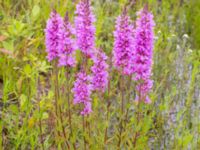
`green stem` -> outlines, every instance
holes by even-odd
[[[123,75],[121,75],[121,79],[120,82],[121,80],[120,84],[121,98],[121,113],[120,124],[119,128],[120,128],[119,134],[118,149],[120,149],[121,145],[121,137],[122,139],[121,135],[122,137],[123,127],[123,121],[124,107],[124,79]]]
[[[41,115],[42,117],[41,113],[40,104],[40,95],[38,90],[37,94],[37,98],[39,103],[38,107],[39,115],[40,113],[39,122],[40,136],[42,150],[44,150],[44,145],[43,138],[42,125]],[[40,81],[40,76],[38,76],[37,87],[37,89],[39,89]]]
[[[70,131],[71,136],[73,134],[72,127],[71,118],[71,114],[70,101],[70,97],[69,93],[70,91],[69,86],[70,88],[69,82],[70,78],[69,80],[69,75],[68,71],[69,71],[68,67],[66,68],[66,72],[67,86],[67,95],[68,109],[68,115],[69,119]]]
[[[57,121],[58,115],[58,97],[57,93],[58,95],[57,90],[57,75],[58,77],[57,72],[57,64],[55,61],[54,64],[53,69],[54,73],[53,71],[54,77],[54,86],[55,86],[54,88],[55,92],[54,90],[55,94],[55,113],[57,118],[56,119]]]
[[[83,134],[84,140],[84,150],[86,150],[86,145],[85,132],[85,120],[83,115],[83,123],[82,121],[83,126],[83,130],[84,136]]]
[[[139,94],[138,99],[137,112],[136,111],[137,115],[136,113],[137,117],[136,115],[137,120],[136,125],[138,127],[139,122],[141,118],[140,117],[140,103],[144,101],[141,100],[141,93],[140,95],[141,90],[140,88],[138,94],[139,92],[138,96]],[[136,131],[134,138],[133,144],[135,148],[136,147],[137,139],[137,138],[139,134],[139,133],[140,132]]]
[[[124,108],[124,77],[122,74],[121,79],[121,112],[123,118]]]
[[[59,87],[58,74],[57,59],[54,63],[54,69],[55,81],[54,85],[55,83],[55,104],[56,118],[57,122],[56,120],[58,127],[59,125],[59,120],[58,122],[57,118],[60,118],[61,124],[62,129],[65,140],[66,138],[66,134],[65,129],[63,124],[62,111],[61,107],[58,102],[59,100]],[[70,147],[68,142],[67,140],[67,144],[66,142],[68,149],[70,149]],[[58,130],[58,135],[60,135],[60,133]]]
[[[54,87],[55,105],[54,104],[55,108],[56,122],[55,128],[57,128],[58,124],[59,126],[58,115],[58,101],[57,88],[57,84],[56,80],[57,76],[57,68],[56,70],[57,66],[57,62],[55,60],[53,63],[53,75]],[[60,132],[56,130],[55,131],[55,142],[56,140],[57,135],[60,136]]]
[[[109,117],[110,105],[110,101],[108,101],[107,108],[106,120],[108,123]],[[107,136],[108,129],[108,125],[107,124],[105,131],[104,143],[106,146],[107,142],[107,138],[108,134]]]
[[[70,79],[69,74],[69,69],[67,66],[66,70],[66,74],[67,84],[67,95],[68,109],[68,116],[70,128],[70,136],[73,136],[72,122],[71,119],[72,121],[71,117],[72,119],[71,113],[70,98],[70,93],[69,95],[70,91],[70,81],[69,83]],[[73,145],[74,150],[76,150],[76,146],[74,142]]]
[[[137,139],[139,132],[137,130],[134,136],[134,140],[133,143],[134,147],[136,147]],[[140,102],[138,105],[138,111],[136,112],[137,114],[137,119],[136,126],[138,126],[140,116],[139,112],[140,114],[139,110],[139,106]]]
[[[109,81],[111,81],[111,77],[109,75],[108,79],[108,98],[107,109],[106,107],[107,110],[106,115],[106,119],[107,123],[109,123],[109,119],[110,105],[111,104],[110,99],[110,86],[111,82]],[[104,140],[104,145],[108,144],[107,143],[107,142],[108,134],[107,136],[108,132],[107,134],[108,130],[109,124],[106,126]],[[112,61],[110,61],[109,66],[109,74],[111,73],[112,65]],[[110,60],[112,60],[112,54],[110,57]]]
[[[127,97],[128,101],[127,103],[129,104],[130,103],[131,91],[132,87],[131,89],[131,82],[132,76],[129,77],[128,86],[128,90],[129,88],[128,95],[128,99]],[[129,108],[128,108],[125,115],[125,126],[126,128],[126,123],[128,123],[128,118]]]
[[[40,135],[42,148],[44,150],[44,145],[43,138],[42,125],[41,116],[39,120],[39,121]],[[39,106],[39,110],[40,112],[40,108]]]

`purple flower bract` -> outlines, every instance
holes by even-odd
[[[81,0],[77,5],[75,15],[76,13],[75,22],[75,28],[76,32],[77,44],[78,48],[87,56],[91,57],[93,53],[93,51],[95,44],[95,28],[94,24],[95,20],[95,17],[91,11],[90,3],[89,0]]]
[[[71,67],[75,65],[75,61],[76,62],[74,57],[73,56],[76,48],[75,47],[75,42],[72,38],[72,34],[73,30],[71,25],[68,19],[68,15],[66,12],[66,14],[63,25],[59,33],[58,32],[59,38],[58,52],[59,60],[59,66],[67,66]]]
[[[50,17],[47,22],[46,28],[45,31],[45,42],[46,46],[47,58],[49,62],[53,60],[58,57],[58,47],[60,40],[58,35],[58,31],[59,33],[63,25],[63,20],[59,14],[58,15],[55,10],[51,12]]]
[[[153,85],[153,81],[150,79],[151,75],[152,66],[153,48],[153,42],[154,36],[153,29],[154,25],[153,16],[150,12],[149,13],[146,7],[137,13],[138,17],[138,18],[136,22],[137,27],[135,33],[135,40],[134,44],[135,46],[134,65],[134,69],[135,75],[134,80],[138,82],[136,88],[137,94],[136,101],[143,101],[147,103],[150,103],[151,101],[148,96],[148,94],[151,89]]]
[[[122,74],[129,75],[134,72],[133,71],[132,69],[133,67],[131,61],[134,54],[134,43],[133,45],[134,30],[133,26],[131,23],[130,18],[127,14],[125,10],[121,15],[117,18],[116,23],[114,34],[114,47],[113,51],[114,59],[114,66],[120,71],[122,71]]]
[[[83,111],[80,113],[83,115],[87,115],[92,111],[91,108],[91,97],[90,99],[91,91],[91,85],[89,83],[89,78],[85,72],[83,71],[82,71],[77,74],[77,78],[74,84],[74,88],[72,90],[74,94],[74,104],[83,103],[85,107]]]
[[[93,58],[94,64],[91,68],[92,74],[91,80],[92,88],[93,90],[97,90],[103,92],[104,92],[107,86],[108,82],[108,65],[106,63],[107,57],[103,51],[99,50],[97,50],[96,53]]]

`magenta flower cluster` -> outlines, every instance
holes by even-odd
[[[148,11],[146,7],[145,8],[138,12],[137,14],[138,18],[136,22],[137,27],[135,33],[135,47],[134,66],[135,78],[134,78],[138,83],[136,88],[137,94],[136,100],[139,101],[143,100],[147,103],[150,103],[151,101],[148,96],[148,94],[151,89],[153,85],[153,81],[150,79],[152,70],[153,47],[154,43],[153,42],[154,37],[153,28],[155,24],[153,20],[153,15],[149,12]]]
[[[102,50],[95,48],[95,25],[94,27],[95,18],[91,10],[90,1],[88,0],[80,0],[76,8],[75,29],[72,27],[67,14],[63,20],[60,15],[55,12],[57,11],[52,11],[45,30],[46,44],[46,48],[48,61],[58,60],[58,66],[66,66],[73,67],[77,63],[74,57],[76,49],[80,49],[83,55],[87,56],[87,59],[92,59],[93,65],[90,69],[92,75],[87,75],[87,71],[83,69],[77,74],[72,91],[74,95],[74,104],[83,104],[84,108],[81,112],[82,115],[87,115],[92,112],[91,97],[90,98],[92,91],[105,92],[108,82],[108,73],[107,56]],[[134,28],[133,24],[125,9],[119,17],[117,18],[115,27],[114,36],[113,58],[114,66],[122,75],[132,76],[134,81],[136,81],[136,101],[143,101],[149,104],[151,101],[148,95],[153,85],[153,81],[151,80],[153,49],[153,42],[154,36],[153,31],[154,25],[153,16],[146,7],[137,13],[136,27]]]
[[[122,74],[127,75],[134,75],[133,79],[137,82],[136,91],[137,91],[136,100],[137,101],[143,101],[147,103],[150,103],[151,101],[148,96],[149,93],[153,85],[153,81],[150,79],[151,75],[152,66],[153,44],[154,35],[153,34],[153,29],[154,25],[153,16],[150,12],[149,13],[146,6],[145,8],[138,12],[137,15],[138,17],[136,23],[136,29],[133,29],[133,25],[130,23],[130,19],[127,15],[127,14],[123,12],[122,15],[117,18],[116,24],[116,28],[114,34],[114,47],[113,51],[114,59],[114,65]]]
[[[72,32],[73,30],[67,16],[66,16],[64,22],[63,20],[59,14],[55,11],[55,10],[51,12],[50,19],[48,19],[47,24],[45,31],[46,43],[46,50],[48,55],[47,57],[49,62],[56,59],[60,60],[58,62],[59,67],[60,66],[69,66],[71,67],[75,65],[75,60],[73,56],[73,55],[75,48],[75,44],[72,38]]]
[[[90,3],[90,1],[88,0],[81,0],[77,5],[75,14],[76,14],[75,20],[75,24],[77,45],[80,50],[87,56],[92,57],[93,53],[93,50],[95,46],[95,28],[94,24],[95,20],[95,16],[93,14],[91,10]]]
[[[94,57],[95,37],[95,25],[94,27],[95,18],[91,11],[90,2],[89,0],[81,0],[77,5],[75,14],[76,14],[75,20],[75,24],[76,40],[77,46],[86,57]],[[79,73],[76,80],[74,84],[74,101],[76,104],[77,99],[82,100],[81,102],[84,104],[84,108],[82,112],[80,113],[83,115],[87,115],[92,111],[91,107],[90,94],[91,96],[92,84],[91,85],[90,80],[89,76],[86,75],[86,73]],[[78,88],[75,86],[79,84],[80,90],[82,86],[83,92],[78,92],[79,88]],[[82,78],[82,84],[78,81],[81,81],[81,77]],[[83,80],[87,80],[87,82],[83,82],[85,81]],[[84,90],[85,87],[85,92]]]
[[[103,51],[97,50],[95,51],[94,51],[92,59],[94,63],[94,64],[91,68],[92,74],[91,76],[87,75],[83,70],[77,74],[77,77],[75,82],[74,83],[73,94],[74,92],[74,104],[76,104],[80,103],[84,104],[84,108],[82,112],[80,113],[83,115],[87,115],[91,112],[92,112],[91,104],[91,100],[90,96],[92,92],[92,91],[96,90],[97,91],[104,92],[107,86],[108,82],[108,73],[107,68],[108,70],[108,64],[107,66],[106,61],[107,57]]]
[[[134,33],[134,29],[132,24],[131,23],[130,18],[127,14],[125,10],[121,15],[117,18],[116,23],[114,34],[114,47],[113,51],[114,61],[114,65],[118,70],[122,72],[122,74],[129,75],[133,72],[133,64],[131,61],[134,54]]]
[[[91,82],[93,90],[95,90],[99,91],[104,92],[107,86],[108,82],[108,66],[106,62],[107,58],[107,57],[103,51],[99,49],[97,49],[96,52],[95,56],[93,58],[94,65],[91,68],[92,74],[91,78]]]
[[[84,109],[81,113],[81,114],[86,115],[90,113],[92,111],[91,106],[91,97],[90,99],[91,91],[91,87],[89,83],[90,82],[89,77],[84,71],[82,71],[77,74],[76,80],[74,84],[74,88],[72,90],[74,94],[74,104],[76,104],[83,103],[84,105]]]
[[[58,53],[59,59],[59,66],[67,66],[71,67],[75,65],[76,61],[74,57],[74,53],[76,48],[75,46],[75,42],[72,38],[73,34],[73,29],[70,23],[68,18],[68,14],[66,12],[66,15],[63,24],[62,28],[60,29],[58,33],[59,37]]]
[[[59,34],[61,27],[62,29],[63,24],[63,20],[59,14],[55,11],[55,10],[51,12],[50,17],[47,22],[47,25],[45,31],[45,35],[46,39],[45,42],[46,46],[47,58],[49,62],[57,58],[58,57],[59,45],[60,40],[59,36],[58,32]]]

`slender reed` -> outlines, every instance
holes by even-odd
[[[124,77],[122,74],[121,79],[121,86],[120,84],[121,88],[120,86],[121,90],[121,113],[123,117],[124,109],[124,95],[125,97],[124,88]]]
[[[58,92],[57,94],[57,87],[58,89],[56,80],[57,76],[56,78],[57,74],[57,70],[56,72],[57,68],[56,70],[57,66],[57,64],[55,60],[53,63],[53,74],[54,88],[54,92],[55,96],[54,94],[55,102],[55,106],[54,104],[55,108],[56,122],[55,128],[57,128],[58,124],[59,126],[58,115],[58,94],[57,96]],[[59,133],[61,132],[56,130],[55,132],[55,136],[56,135],[60,136],[61,134]]]
[[[107,109],[106,119],[107,123],[109,120],[109,116],[110,106],[111,102],[109,101],[108,100]],[[108,126],[107,124],[105,131],[104,142],[105,146],[107,143],[108,135],[107,131],[108,133]]]
[[[120,149],[121,145],[121,137],[122,139],[121,135],[122,137],[123,127],[123,119],[124,115],[123,117],[124,113],[124,95],[125,97],[124,92],[124,77],[122,74],[120,80],[120,85],[121,99],[121,113],[120,122],[119,129],[120,127],[119,132],[119,138],[118,145],[118,149]]]
[[[70,89],[69,83],[70,85],[69,80],[70,80],[69,77],[69,69],[70,68],[66,67],[66,72],[67,86],[67,95],[68,109],[68,118],[69,116],[68,120],[69,118],[70,132],[71,136],[73,134],[71,120],[71,114],[70,101],[70,95],[69,94],[70,90],[69,87]]]
[[[60,119],[62,130],[64,138],[66,139],[66,135],[65,128],[63,124],[62,112],[61,105],[60,107],[58,100],[59,102],[59,87],[58,74],[59,76],[58,72],[59,74],[58,70],[57,61],[58,60],[54,61],[54,67],[53,65],[54,69],[54,76],[55,74],[54,78],[55,77],[54,81],[55,91],[55,106],[56,118],[57,122],[56,120],[58,126],[59,126],[59,122],[58,119]],[[70,147],[68,141],[66,143],[68,148],[70,149]],[[60,136],[59,130],[58,133]]]
[[[112,69],[112,60],[111,62],[112,58],[112,54],[110,57],[109,67],[108,74],[109,74],[108,79],[108,101],[106,109],[106,120],[108,123],[109,119],[110,105],[111,104],[110,97],[110,87],[111,77],[110,77]],[[108,135],[108,128],[109,124],[107,124],[105,131],[104,141],[104,145],[108,144],[107,143]]]
[[[132,87],[131,89],[131,84],[132,76],[129,76],[128,82],[128,86],[126,87],[128,87],[128,91],[127,104],[131,103],[130,102],[131,94]],[[125,115],[125,126],[126,128],[126,123],[128,123],[128,120],[129,108],[128,108]]]
[[[3,125],[0,132],[1,132],[1,136],[0,143],[1,141],[0,149],[3,149],[4,148],[4,144],[3,137],[4,139],[3,132]]]
[[[72,121],[71,109],[70,100],[70,81],[69,83],[70,79],[69,72],[69,68],[67,65],[66,69],[66,73],[67,85],[66,84],[67,88],[67,95],[68,109],[68,116],[70,131],[70,137],[73,136]],[[76,146],[74,142],[73,145],[74,150],[76,150]]]
[[[107,109],[106,114],[106,121],[108,122],[109,121],[109,117],[110,105],[111,104],[110,99],[110,80],[108,80],[108,101],[106,109]],[[107,136],[108,132],[107,134],[108,131],[108,126],[107,124],[105,131],[104,141],[104,145],[108,144],[107,143],[108,134]]]
[[[41,91],[37,91],[37,98],[39,103],[38,107],[39,115],[40,113],[39,122],[40,136],[40,138],[42,150],[44,150],[44,143],[43,138],[42,125],[41,115],[42,117],[41,113],[40,102],[40,93],[39,92]],[[40,76],[38,76],[37,87],[38,90],[40,86]]]
[[[54,82],[54,84],[55,88],[54,86],[55,98],[55,112],[57,118],[58,116],[58,89],[57,91],[58,86],[57,83],[58,85],[57,79],[58,73],[57,69],[57,65],[56,61],[54,61],[53,68],[53,74],[54,78],[53,76]]]
[[[83,126],[83,130],[84,136],[83,134],[84,142],[84,150],[86,150],[87,144],[85,137],[85,131],[86,133],[85,129],[86,131],[85,126],[85,118],[83,114],[82,124]]]
[[[42,125],[41,117],[40,116],[39,123],[40,133],[40,137],[42,148],[42,150],[44,150],[44,143],[43,138]],[[40,111],[40,105],[39,107],[39,113]]]
[[[139,100],[137,105],[136,116],[137,119],[136,126],[137,127],[139,123],[141,118],[139,117],[141,117],[140,114],[140,110],[141,100],[142,102],[141,98],[141,94],[140,93],[141,89],[139,89],[138,100]],[[137,140],[139,133],[137,130],[136,133],[134,134],[133,145],[135,149],[137,141]]]

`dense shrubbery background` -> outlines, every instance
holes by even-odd
[[[93,94],[92,97],[93,112],[89,117],[85,118],[87,123],[87,129],[83,133],[82,122],[82,116],[79,115],[80,107],[72,105],[72,121],[73,135],[68,134],[70,133],[67,108],[68,104],[66,100],[66,84],[68,81],[70,90],[73,85],[75,74],[79,68],[70,69],[70,80],[66,80],[64,67],[59,70],[59,80],[60,90],[62,94],[59,102],[62,107],[63,121],[63,126],[65,127],[66,135],[54,135],[55,131],[63,132],[61,127],[55,128],[54,101],[54,86],[52,74],[52,66],[47,62],[44,41],[44,29],[52,7],[53,7],[63,16],[68,10],[70,20],[73,21],[75,7],[78,1],[74,0],[0,0],[0,118],[0,137],[1,149],[67,149],[67,144],[72,150],[74,145],[79,149],[84,149],[84,138],[86,142],[87,149],[115,149],[119,148],[119,135],[121,135],[121,149],[200,149],[200,84],[200,1],[196,0],[149,0],[149,9],[154,15],[154,19],[156,24],[155,31],[155,39],[153,73],[154,86],[150,96],[153,102],[149,105],[137,105],[134,102],[134,93],[131,92],[134,86],[134,82],[130,82],[127,76],[125,80],[125,88],[132,93],[130,100],[130,104],[125,105],[129,110],[129,122],[123,125],[123,131],[120,131],[120,110],[120,88],[119,80],[120,76],[113,67],[110,77],[110,90],[103,95]],[[136,16],[136,11],[142,8],[146,2],[145,0],[92,0],[92,5],[97,19],[96,24],[96,45],[104,50],[109,57],[111,56],[113,47],[113,37],[114,23],[116,18],[121,12],[123,6],[128,4],[130,17],[135,20]],[[139,123],[137,123],[137,111],[143,116]],[[134,143],[134,134],[140,132],[136,143]],[[108,126],[108,138],[105,142],[105,131]],[[79,53],[76,54],[77,58],[80,63],[81,58]],[[107,117],[107,106],[109,106],[109,116]],[[73,96],[70,92],[70,100],[72,101]],[[129,92],[127,92],[126,99],[129,95]]]

